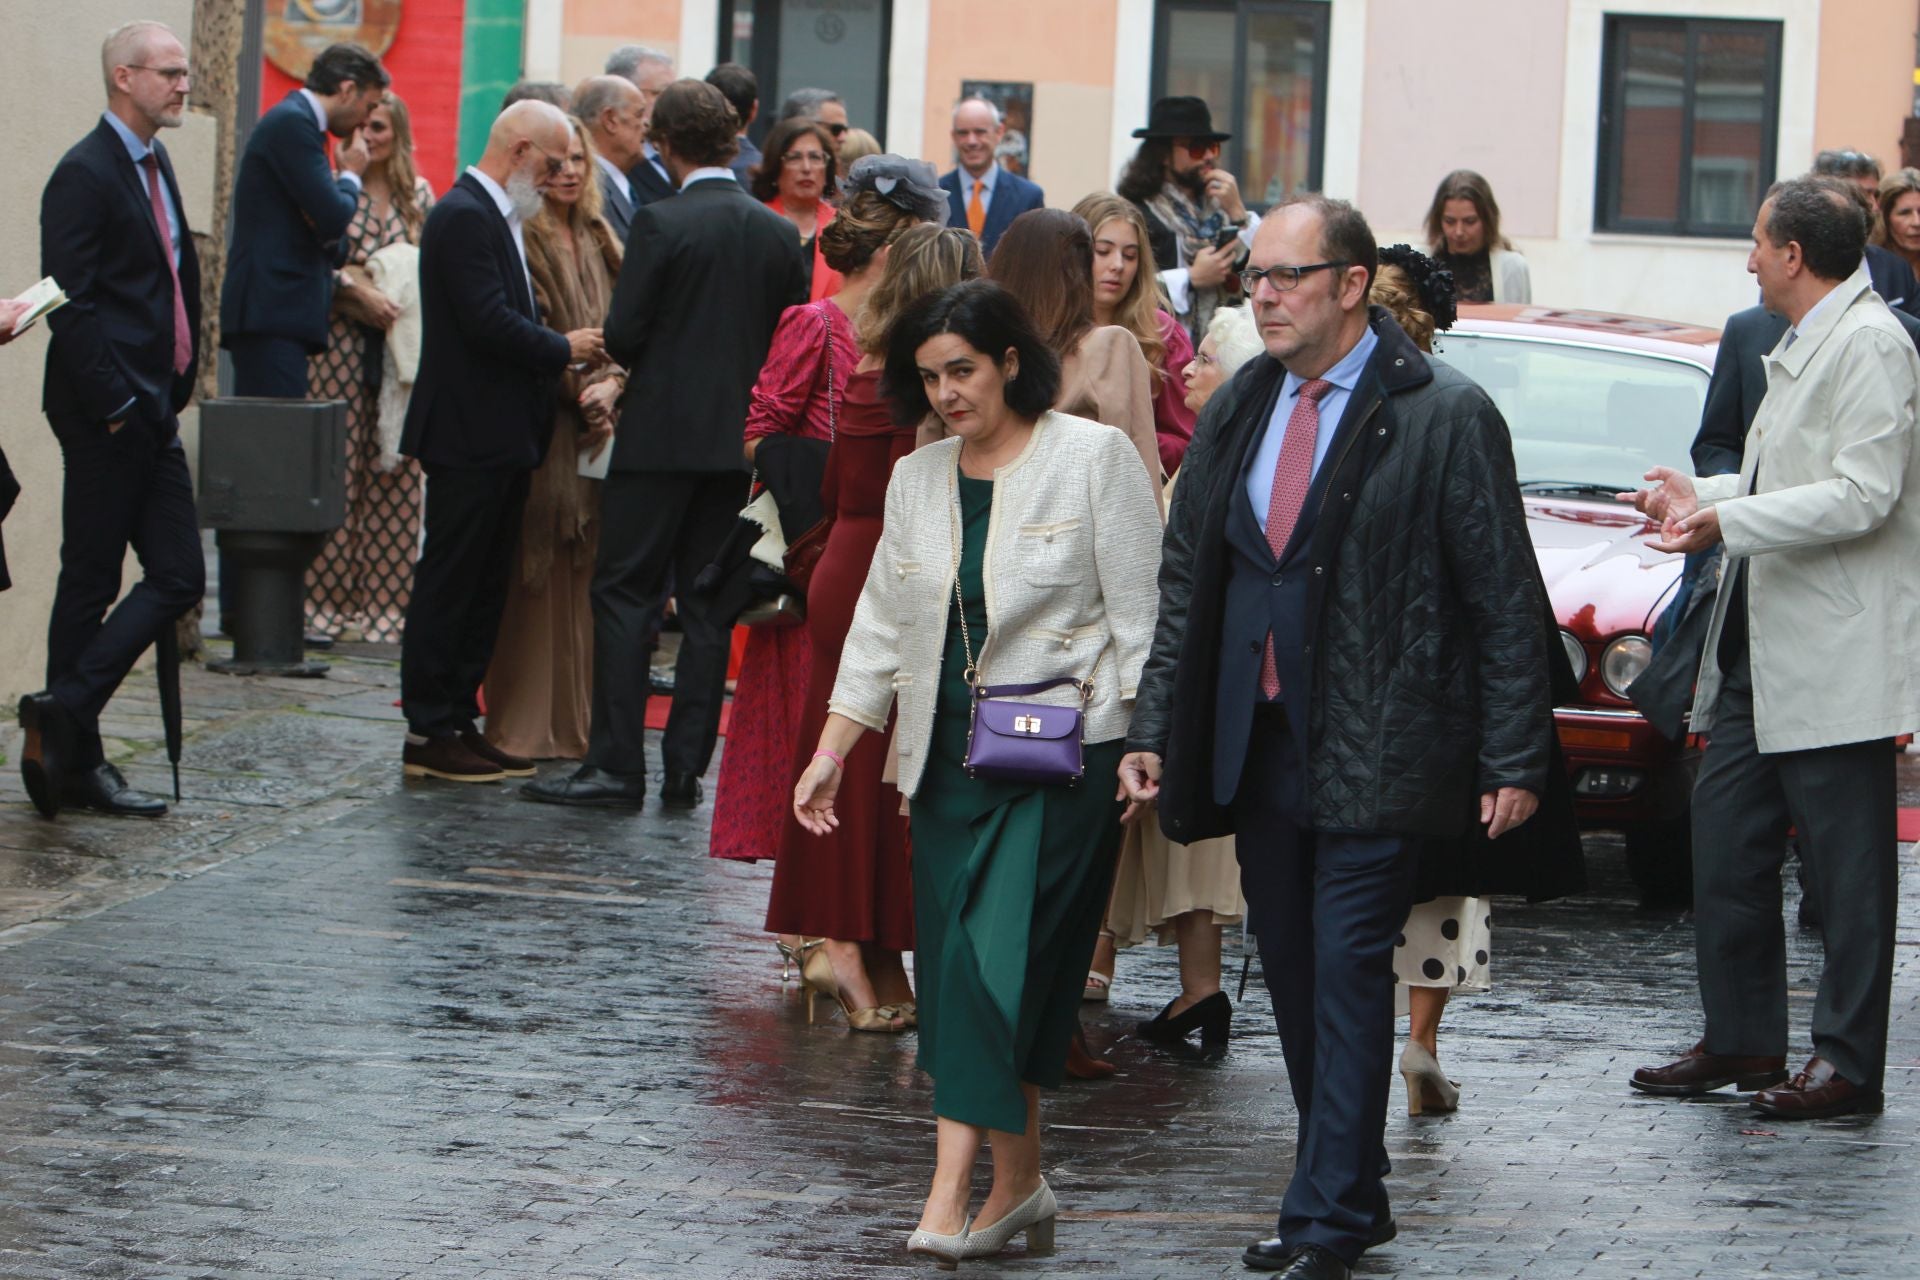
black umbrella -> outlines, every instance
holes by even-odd
[[[181,660],[176,620],[168,620],[162,627],[156,641],[156,671],[167,754],[172,767],[175,802],[181,801],[180,768],[183,735],[180,684]]]

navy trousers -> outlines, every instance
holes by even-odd
[[[157,423],[135,412],[116,433],[97,422],[53,421],[64,462],[63,534],[60,570],[48,632],[48,691],[80,724],[79,768],[93,767],[103,761],[97,718],[137,659],[166,628],[200,601],[204,588],[204,563],[189,471],[172,414]],[[123,563],[129,547],[136,553],[143,572],[141,581],[121,599]]]
[[[1281,707],[1264,705],[1256,711],[1244,772],[1234,802],[1239,860],[1250,929],[1256,936],[1299,1117],[1295,1169],[1282,1202],[1277,1234],[1289,1245],[1320,1244],[1353,1265],[1363,1252],[1375,1217],[1386,1209],[1384,1134],[1394,1039],[1392,954],[1412,904],[1416,843],[1399,836],[1325,832],[1301,825],[1299,809],[1286,799],[1303,795],[1304,763]]]

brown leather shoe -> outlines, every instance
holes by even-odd
[[[470,731],[460,735],[460,742],[472,754],[497,766],[508,777],[534,777],[538,771],[533,760],[508,753],[486,739],[482,734]]]
[[[1082,1080],[1108,1079],[1116,1073],[1117,1068],[1111,1061],[1093,1056],[1087,1043],[1083,1029],[1077,1028],[1070,1042],[1065,1069],[1067,1077]]]
[[[1661,1096],[1697,1096],[1733,1084],[1739,1092],[1761,1089],[1783,1082],[1787,1076],[1784,1056],[1732,1056],[1707,1053],[1702,1040],[1678,1060],[1662,1066],[1638,1068],[1629,1079],[1630,1086],[1638,1091]]]
[[[1770,1116],[1789,1119],[1813,1119],[1856,1113],[1879,1113],[1883,1108],[1882,1090],[1862,1088],[1841,1076],[1830,1062],[1815,1056],[1785,1084],[1758,1092],[1748,1102],[1753,1108]]]
[[[403,770],[406,777],[425,778],[429,777],[458,782],[480,783],[502,781],[506,775],[496,764],[475,754],[464,745],[458,737],[448,736],[416,742],[410,734],[403,748]]]

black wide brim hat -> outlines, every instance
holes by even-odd
[[[1152,103],[1147,126],[1133,131],[1131,136],[1138,139],[1168,139],[1185,137],[1199,141],[1226,142],[1234,135],[1214,130],[1210,112],[1205,100],[1190,96],[1171,96],[1162,98]]]

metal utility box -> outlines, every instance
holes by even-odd
[[[234,639],[234,657],[207,663],[208,670],[239,675],[321,676],[329,665],[306,660],[303,639],[305,572],[331,532],[344,524],[345,511],[346,403],[258,398],[229,398],[202,402],[200,420],[199,509],[203,526],[215,529],[220,552],[223,621]]]
[[[228,398],[203,401],[200,412],[199,508],[202,526],[218,530],[291,533],[326,533],[343,525],[345,513],[346,404],[342,401],[304,401],[258,398]]]

